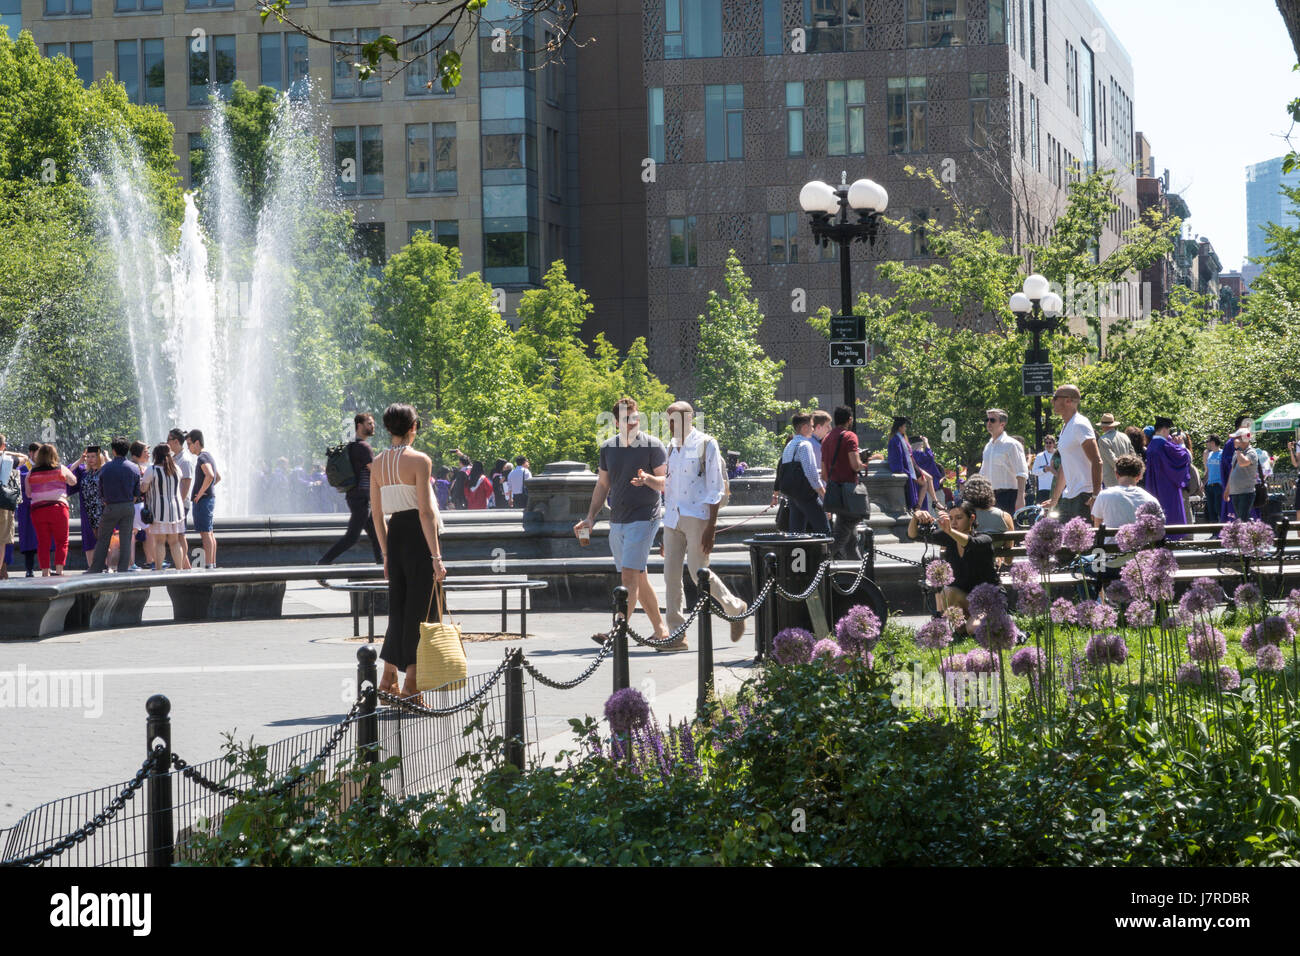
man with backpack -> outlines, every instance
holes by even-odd
[[[365,530],[372,548],[375,564],[383,564],[383,556],[376,534],[370,508],[370,468],[375,454],[366,439],[375,434],[375,424],[372,414],[361,412],[354,416],[355,438],[341,449],[337,448],[329,450],[326,474],[331,486],[344,492],[350,515],[347,527],[343,535],[317,563],[323,565],[330,564],[354,545]]]

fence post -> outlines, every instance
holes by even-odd
[[[613,670],[613,690],[617,691],[630,686],[630,675],[628,655],[627,621],[628,613],[628,590],[621,585],[614,590],[615,622],[614,665]]]
[[[770,655],[775,634],[778,629],[778,608],[781,601],[774,588],[770,593],[766,613],[763,617],[761,631],[757,636],[759,643],[757,658],[760,660]],[[774,551],[763,554],[764,582],[772,581],[777,575],[778,558]]]
[[[523,653],[522,649],[517,648],[509,651],[509,662],[505,675],[506,688],[505,699],[506,749],[507,760],[521,771],[525,769],[525,741],[526,727],[524,715],[524,689],[522,659]]]
[[[864,545],[863,552],[866,558],[866,576],[870,578],[874,583],[875,575],[875,568],[874,564],[876,551],[874,531],[868,523],[864,522],[861,530],[863,535]]]
[[[705,602],[699,613],[698,622],[698,639],[699,643],[698,664],[697,714],[702,717],[705,715],[709,696],[713,686],[712,599],[710,588],[710,570],[706,567],[701,567],[697,574],[697,589],[701,599]]]
[[[358,648],[357,692],[361,702],[357,727],[357,747],[359,759],[373,766],[378,760],[377,693],[377,679],[376,652],[372,646],[368,645]]]
[[[171,758],[170,723],[170,702],[166,696],[159,694],[150,697],[147,702],[146,743],[147,753],[154,757],[146,786],[149,812],[146,836],[146,864],[151,867],[169,867],[173,864],[174,842],[172,791],[172,782],[169,774]],[[163,751],[154,756],[155,744],[162,744]]]

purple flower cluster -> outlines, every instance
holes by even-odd
[[[1274,673],[1281,672],[1285,666],[1283,654],[1279,647],[1271,644],[1265,644],[1256,651],[1256,662],[1258,670],[1262,672]]]
[[[943,618],[949,622],[955,632],[965,625],[967,619],[965,611],[960,606],[954,606],[945,609],[943,613]]]
[[[650,717],[650,708],[648,703],[639,691],[633,688],[623,688],[613,693],[607,700],[604,707],[604,714],[615,733],[625,733],[648,724]]]
[[[871,650],[879,639],[881,632],[881,622],[872,609],[864,605],[857,605],[849,609],[836,625],[836,637],[840,646],[846,653],[857,654]]]
[[[1025,647],[1016,651],[1011,657],[1011,670],[1013,675],[1020,676],[1030,676],[1033,680],[1043,673],[1046,663],[1046,656],[1041,649],[1034,647]]]
[[[925,579],[928,587],[937,590],[953,583],[955,579],[953,570],[950,564],[943,560],[935,560],[928,564],[925,571]]]
[[[1127,585],[1121,580],[1114,580],[1105,589],[1103,598],[1106,602],[1115,606],[1121,606],[1126,605],[1132,601],[1133,597],[1129,590]]]
[[[1018,563],[1012,565],[1008,573],[1011,583],[1018,588],[1023,588],[1039,584],[1039,575],[1031,565],[1024,563]]]
[[[1225,599],[1222,589],[1216,582],[1209,578],[1202,577],[1195,580],[1189,589],[1180,600],[1180,607],[1187,615],[1207,614],[1213,611],[1216,606]]]
[[[1162,547],[1138,552],[1121,570],[1121,577],[1134,599],[1155,602],[1172,600],[1174,596],[1174,576],[1177,566],[1172,552]]]
[[[1262,602],[1262,592],[1259,586],[1252,582],[1245,582],[1237,586],[1234,592],[1234,603],[1240,607],[1252,606]]]
[[[1114,538],[1116,545],[1121,552],[1128,553],[1136,551],[1142,546],[1142,541],[1138,527],[1135,523],[1122,525],[1117,531]]]
[[[1128,658],[1128,648],[1122,636],[1116,632],[1108,634],[1095,634],[1087,643],[1085,652],[1088,662],[1096,666],[1107,664],[1121,664]]]
[[[940,664],[940,671],[945,674],[950,673],[965,672],[967,669],[967,655],[963,654],[956,654],[943,658]]]
[[[1225,549],[1247,558],[1265,558],[1275,551],[1275,537],[1272,527],[1262,521],[1256,520],[1245,521],[1234,520],[1225,525],[1219,536]]]
[[[965,671],[973,673],[996,673],[998,669],[998,657],[990,651],[982,648],[974,648],[966,654]]]
[[[1141,600],[1135,600],[1130,602],[1126,610],[1126,620],[1129,625],[1143,627],[1153,625],[1155,620],[1155,609],[1149,602]]]
[[[1077,553],[1093,550],[1097,533],[1087,521],[1082,518],[1076,517],[1066,523],[1062,532],[1062,548]]]
[[[1175,679],[1176,683],[1186,686],[1200,686],[1203,681],[1203,677],[1201,669],[1197,663],[1189,661],[1181,665],[1176,672]]]
[[[974,637],[981,646],[989,650],[1006,650],[1014,647],[1020,634],[1011,616],[1004,611],[994,611],[985,615],[975,627]]]
[[[1116,609],[1112,606],[1095,601],[1085,601],[1076,605],[1074,609],[1074,622],[1080,627],[1096,630],[1116,627],[1118,620],[1118,614]]]
[[[1074,619],[1074,606],[1068,599],[1061,597],[1052,602],[1050,610],[1050,615],[1053,623],[1060,624],[1072,623]]]
[[[1218,661],[1224,658],[1227,646],[1225,636],[1215,628],[1207,624],[1198,623],[1193,625],[1191,630],[1186,639],[1189,656],[1196,661]]]
[[[1239,688],[1241,683],[1240,674],[1235,668],[1225,665],[1219,667],[1217,671],[1217,682],[1219,690],[1226,691],[1235,690]]]
[[[1029,562],[1037,571],[1047,571],[1056,553],[1062,549],[1063,529],[1059,521],[1049,517],[1043,517],[1032,526],[1025,538],[1025,546]]]
[[[975,586],[971,591],[967,598],[968,607],[972,616],[977,616],[1006,612],[1006,597],[999,586],[986,583]]]
[[[808,663],[811,659],[811,655],[815,639],[809,631],[801,628],[786,628],[776,634],[773,641],[773,655],[780,664],[789,665]]]
[[[825,637],[814,644],[811,651],[811,658],[813,662],[834,667],[839,673],[847,666],[847,660],[840,660],[846,656],[840,646],[833,640]]]
[[[1265,646],[1277,645],[1294,640],[1295,632],[1287,618],[1280,616],[1269,616],[1259,623],[1248,626],[1244,631],[1242,637],[1242,648],[1249,653],[1256,653]]]
[[[1049,607],[1047,591],[1039,584],[1035,582],[1018,589],[1018,598],[1017,609],[1019,613],[1030,616],[1036,616],[1046,613]]]
[[[919,646],[930,649],[941,649],[951,644],[953,639],[953,630],[951,625],[943,616],[932,619],[917,630],[915,637],[916,642]]]

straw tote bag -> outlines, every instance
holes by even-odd
[[[419,626],[420,633],[417,653],[417,689],[421,691],[437,689],[458,690],[465,686],[468,668],[460,627],[449,620],[445,602],[445,593],[441,583],[435,580],[434,589],[426,615],[426,620],[436,594],[440,611],[440,621],[434,622],[424,621]]]

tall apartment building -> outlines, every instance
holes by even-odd
[[[422,40],[421,56],[397,78],[358,80],[353,66],[326,44],[311,40],[269,17],[265,23],[248,0],[163,0],[22,0],[21,23],[47,55],[68,55],[86,83],[111,73],[137,102],[164,108],[176,128],[175,149],[188,184],[190,152],[202,146],[212,88],[226,94],[235,80],[311,96],[327,109],[338,189],[354,209],[363,243],[374,253],[397,251],[417,228],[461,249],[466,270],[481,271],[493,285],[514,291],[539,282],[544,260],[566,257],[565,243],[573,234],[569,196],[576,167],[572,65],[536,68],[532,51],[547,41],[543,24],[509,19],[514,9],[502,0],[490,0],[485,14],[511,33],[507,44],[494,44],[488,23],[463,47],[462,84],[449,94],[430,82],[439,50],[466,37],[449,38],[445,29]],[[298,0],[289,9],[294,19],[330,39],[368,41],[383,32],[404,39],[425,28],[440,14],[437,6],[412,6],[397,0]]]
[[[1294,228],[1298,220],[1289,200],[1280,192],[1283,186],[1300,187],[1300,170],[1285,174],[1282,169],[1284,157],[1279,157],[1246,166],[1247,256],[1252,259],[1266,255],[1267,251],[1266,227],[1271,223]],[[1241,269],[1244,280],[1248,286],[1260,273],[1263,267],[1247,262]]]
[[[804,321],[823,304],[839,310],[839,271],[832,254],[814,247],[797,196],[806,181],[875,178],[890,192],[889,215],[917,223],[951,216],[930,185],[905,174],[904,165],[934,168],[960,198],[1016,247],[1040,238],[1063,204],[1073,169],[1116,167],[1119,211],[1104,234],[1099,253],[1105,256],[1136,217],[1131,63],[1121,44],[1087,0],[766,0],[604,0],[582,8],[640,29],[640,50],[633,49],[630,28],[616,30],[617,41],[579,57],[579,112],[598,108],[606,131],[619,131],[614,171],[584,142],[579,167],[584,186],[601,170],[606,176],[600,205],[583,205],[580,231],[588,257],[615,248],[624,271],[643,259],[646,271],[644,319],[639,294],[623,294],[612,276],[603,285],[586,269],[599,327],[610,331],[648,329],[656,370],[682,391],[690,390],[690,358],[709,289],[719,288],[727,249],[736,249],[768,318],[763,333],[768,353],[787,360],[785,395],[835,401],[838,382],[827,367],[826,343]],[[853,247],[854,292],[873,288],[873,265],[883,258],[929,261],[923,228],[907,234],[894,230],[872,250]],[[596,78],[640,52],[645,90],[625,82],[603,87]]]

